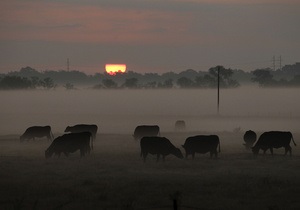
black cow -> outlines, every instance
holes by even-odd
[[[80,154],[82,158],[85,154],[90,153],[91,147],[90,149],[90,144],[92,136],[90,132],[82,132],[80,133],[75,133],[65,134],[56,138],[45,152],[45,156],[46,158],[50,158],[54,153],[60,157],[60,154],[63,153],[68,157],[69,153],[73,153],[77,151],[78,150],[80,150]]]
[[[253,154],[256,155],[258,154],[260,149],[264,151],[264,155],[269,148],[271,153],[273,156],[273,148],[279,148],[284,147],[285,149],[285,155],[289,152],[291,156],[292,154],[292,149],[290,145],[291,140],[293,140],[294,145],[296,146],[296,144],[293,138],[293,136],[291,132],[273,131],[269,131],[271,132],[265,132],[261,135],[256,143],[252,149]]]
[[[161,154],[163,158],[163,162],[165,160],[165,156],[172,154],[181,159],[183,158],[183,156],[179,148],[176,148],[167,138],[163,137],[160,137],[154,136],[152,137],[143,137],[140,142],[141,152],[141,158],[142,156],[145,163],[146,159],[146,158],[148,154],[149,153],[155,155],[156,153],[157,157],[157,163],[159,160]]]
[[[255,142],[257,138],[257,136],[255,132],[251,130],[247,130],[249,131],[246,131],[243,137],[245,143],[243,145],[247,148],[245,149],[250,149],[253,145]]]
[[[78,133],[83,132],[90,132],[92,135],[92,140],[93,142],[96,138],[97,130],[98,130],[98,126],[93,124],[90,125],[86,124],[76,124],[78,125],[71,126],[67,126],[64,132]],[[93,149],[93,144],[91,146]]]
[[[29,141],[31,139],[35,140],[35,138],[38,138],[47,137],[48,141],[50,140],[51,142],[54,138],[53,133],[52,134],[51,127],[49,126],[34,126],[27,128],[25,132],[20,137],[20,141],[23,142],[24,140],[28,140]]]
[[[195,153],[199,153],[204,154],[210,152],[210,157],[212,158],[214,154],[217,159],[218,152],[220,152],[220,144],[219,137],[216,135],[198,135],[196,136],[188,137],[185,142],[182,146],[185,150],[186,154],[186,159],[190,153],[192,156],[193,160],[195,156]],[[219,151],[217,151],[217,147],[219,146]]]
[[[160,136],[160,129],[158,125],[140,125],[135,128],[133,136],[135,140],[139,140],[143,137],[148,136]]]

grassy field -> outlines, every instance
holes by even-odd
[[[216,134],[220,137],[221,145],[221,152],[218,159],[210,159],[209,154],[203,155],[197,154],[195,160],[182,160],[172,156],[167,156],[165,162],[156,163],[154,156],[149,155],[145,164],[141,159],[139,144],[128,134],[98,134],[93,153],[81,159],[78,151],[67,158],[63,156],[59,158],[55,157],[45,160],[44,153],[50,143],[43,139],[35,141],[20,143],[17,135],[0,136],[0,209],[172,209],[172,199],[176,196],[182,209],[300,209],[300,149],[292,145],[294,156],[283,156],[284,149],[274,150],[275,154],[272,158],[270,154],[254,158],[251,152],[244,149],[242,137],[244,133],[221,132]],[[176,147],[181,147],[187,137],[200,133],[170,133],[162,133],[162,135],[170,139]],[[300,133],[294,133],[294,140],[299,144]]]

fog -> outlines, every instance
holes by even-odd
[[[185,120],[188,131],[232,131],[238,128],[242,130],[252,129],[257,131],[272,130],[283,130],[298,131],[300,119],[300,101],[298,89],[265,89],[254,87],[243,87],[235,89],[220,89],[220,116],[217,116],[217,91],[210,89],[197,89],[185,90],[181,89],[163,90],[97,90],[85,89],[68,91],[64,90],[56,90],[46,91],[42,90],[26,91],[1,91],[0,117],[0,133],[5,135],[23,133],[27,127],[34,125],[51,125],[53,133],[62,133],[66,126],[81,123],[93,123],[99,125],[99,133],[132,133],[137,124],[159,124],[162,132],[174,131],[175,120]]]

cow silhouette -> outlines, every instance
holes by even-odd
[[[289,152],[291,157],[292,153],[292,149],[290,145],[291,139],[296,147],[296,144],[293,138],[293,136],[291,132],[273,131],[269,131],[271,132],[265,132],[261,135],[256,143],[252,149],[253,154],[256,155],[258,154],[260,149],[263,150],[264,154],[265,154],[268,148],[273,156],[273,148],[279,148],[284,147],[285,149],[285,155]]]
[[[78,133],[83,132],[90,132],[92,135],[92,142],[91,147],[93,150],[93,142],[96,138],[97,133],[98,129],[98,126],[94,124],[76,124],[78,125],[71,126],[67,126],[64,132]]]
[[[146,158],[149,153],[153,155],[157,155],[157,162],[159,161],[160,157],[161,154],[164,162],[165,160],[165,156],[171,154],[181,159],[183,158],[183,156],[179,148],[176,148],[170,141],[170,140],[164,137],[160,137],[154,136],[152,137],[143,137],[140,142],[141,152],[141,157],[143,157],[144,162],[146,162]]]
[[[34,126],[27,128],[25,132],[20,137],[20,141],[22,142],[26,140],[29,141],[31,139],[35,140],[35,138],[41,138],[46,137],[48,141],[52,141],[54,138],[52,131],[50,126]]]
[[[249,131],[246,131],[243,137],[245,143],[243,144],[247,150],[251,149],[257,138],[257,136],[255,132],[251,130],[247,130]]]
[[[73,153],[77,151],[78,150],[80,150],[80,156],[82,157],[90,153],[91,147],[90,148],[91,140],[92,136],[90,132],[83,132],[79,133],[75,133],[65,134],[54,139],[52,143],[45,152],[45,158],[49,158],[54,154],[58,155],[59,158],[62,152],[63,153],[68,157],[69,153]]]
[[[143,137],[148,136],[160,136],[160,129],[158,125],[140,125],[135,128],[133,136],[135,140],[139,140]]]
[[[204,154],[210,152],[210,157],[212,158],[214,154],[217,159],[218,153],[218,152],[220,152],[220,144],[219,137],[216,135],[198,135],[196,136],[188,137],[185,142],[182,146],[185,150],[186,154],[186,159],[191,153],[193,160],[196,152],[197,153]],[[219,149],[219,151],[218,151],[217,149]]]

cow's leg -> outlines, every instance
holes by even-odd
[[[292,147],[291,149],[290,145],[289,145],[285,147],[285,154],[286,156],[289,151],[291,157],[292,153]]]
[[[196,158],[195,157],[195,152],[193,152],[192,155],[192,159]]]
[[[157,154],[157,162],[159,162],[160,154]]]
[[[263,153],[265,156],[266,152],[267,149],[263,149]]]
[[[47,140],[49,141],[53,140],[51,138],[51,135],[49,133],[47,136]]]
[[[86,149],[86,150],[89,155],[91,151],[91,147],[88,145]]]
[[[215,158],[219,157],[218,156],[218,152],[216,148],[215,153]]]
[[[80,149],[80,156],[83,157],[85,156],[85,150],[84,149]]]
[[[272,156],[273,156],[273,149],[274,148],[270,147],[270,151]]]
[[[210,151],[210,157],[212,160],[214,152],[212,151]]]
[[[148,154],[147,152],[143,152],[142,154],[143,158],[143,161],[146,162],[146,158]]]

